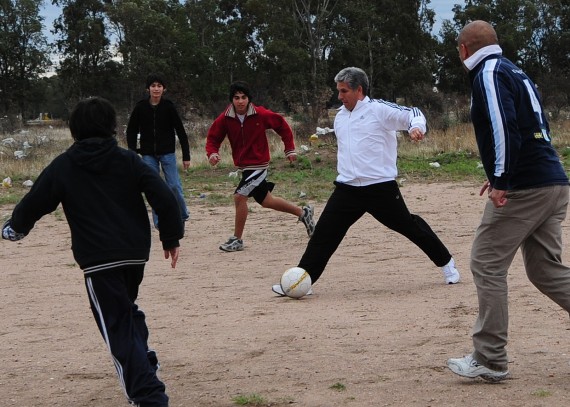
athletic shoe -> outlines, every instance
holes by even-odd
[[[228,252],[242,251],[244,247],[242,239],[239,239],[235,236],[231,236],[226,242],[219,246],[220,250],[222,250]]]
[[[272,286],[272,291],[280,296],[285,297],[286,295],[283,290],[280,284],[276,284]],[[306,295],[312,295],[313,293],[312,287],[311,287]]]
[[[459,282],[460,280],[460,275],[458,271],[455,266],[455,263],[453,258],[452,257],[448,264],[444,266],[441,268],[444,275],[446,285],[447,284],[455,284]]]
[[[498,382],[505,379],[509,375],[509,371],[498,371],[490,369],[480,364],[474,359],[472,355],[467,355],[462,358],[448,359],[447,364],[450,370],[454,373],[463,377],[472,378],[480,377],[488,381],[494,382]]]
[[[303,212],[301,215],[298,219],[298,221],[302,222],[305,226],[307,231],[308,236],[310,237],[313,235],[315,228],[315,223],[313,218],[314,214],[314,209],[312,205],[309,205],[302,208]]]

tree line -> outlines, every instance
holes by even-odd
[[[435,13],[428,0],[187,0],[51,0],[62,11],[51,29],[54,38],[50,43],[42,32],[41,0],[0,0],[0,112],[4,128],[17,126],[19,120],[34,118],[42,111],[64,120],[70,108],[81,98],[98,95],[109,99],[124,117],[144,94],[144,79],[149,72],[161,72],[167,80],[168,93],[187,117],[191,115],[213,117],[228,103],[227,86],[234,80],[247,80],[254,90],[253,101],[276,110],[286,112],[313,127],[330,106],[337,106],[334,75],[345,66],[362,67],[369,74],[371,96],[418,106],[432,116],[431,126],[446,127],[449,117],[460,117],[469,97],[467,77],[459,63],[456,40],[459,31],[469,20],[484,19],[495,25],[504,54],[528,73],[538,85],[547,108],[555,116],[570,105],[570,4],[568,0],[467,0],[464,5],[454,5],[452,20],[445,20],[439,33],[432,34]],[[59,62],[53,67],[53,55],[59,55]],[[52,69],[57,75],[44,76]]]

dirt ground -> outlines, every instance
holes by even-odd
[[[446,359],[471,352],[470,332],[477,310],[475,287],[468,267],[471,243],[486,199],[478,196],[479,184],[406,184],[401,190],[411,211],[424,217],[453,253],[462,274],[462,283],[452,286],[445,285],[440,271],[411,243],[377,223],[368,214],[353,226],[314,289],[315,295],[298,300],[277,297],[269,290],[285,269],[296,265],[308,240],[303,226],[290,216],[252,205],[244,237],[245,251],[225,254],[217,248],[233,230],[233,207],[207,207],[197,198],[189,199],[192,216],[177,269],[172,270],[162,256],[157,234],[138,302],[146,314],[152,341],[161,361],[160,376],[166,384],[172,407],[235,407],[235,396],[257,394],[266,400],[258,406],[330,407],[335,406],[570,406],[569,316],[535,289],[526,278],[519,253],[509,274],[511,315],[509,351],[511,378],[497,385],[458,377],[445,368]],[[127,406],[109,356],[89,310],[82,274],[72,259],[68,228],[61,211],[43,218],[23,242],[0,242],[0,353],[3,357],[0,378],[0,406],[81,406],[94,407]],[[0,207],[0,219],[8,217],[12,207]],[[568,222],[564,226],[565,243],[570,241]],[[315,204],[317,217],[324,204]]]

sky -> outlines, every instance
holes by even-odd
[[[449,19],[450,21],[453,16],[452,8],[456,4],[464,4],[464,0],[431,0],[429,7],[435,11],[436,15],[436,20],[433,31],[436,36],[439,33],[443,19]],[[53,28],[53,21],[58,17],[60,12],[58,7],[52,5],[50,0],[44,0],[44,6],[40,14],[44,17],[43,25],[44,23],[44,31],[49,41],[51,41],[53,37],[50,32]]]
[[[464,5],[464,0],[431,0],[429,7],[435,11],[435,15],[436,21],[433,29],[433,33],[437,35],[441,29],[441,25],[444,19],[450,20],[453,18],[453,14],[452,9],[455,4],[459,4]]]

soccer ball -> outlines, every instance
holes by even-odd
[[[300,298],[304,296],[308,293],[311,288],[312,281],[310,275],[303,269],[299,267],[294,267],[285,271],[282,276],[280,281],[281,287],[283,291],[288,297],[295,298]]]

